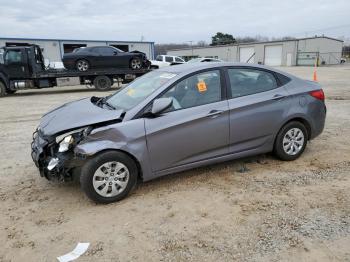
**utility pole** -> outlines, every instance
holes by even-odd
[[[193,42],[195,41],[191,40],[189,41],[185,41],[188,42],[189,42],[191,46],[191,53],[192,59],[194,55],[193,52]]]

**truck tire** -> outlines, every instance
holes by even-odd
[[[6,95],[6,88],[3,82],[0,81],[0,97],[2,97]]]
[[[81,169],[80,182],[82,190],[89,198],[97,203],[101,203],[105,204],[115,202],[121,200],[127,196],[137,183],[138,171],[136,163],[127,155],[121,152],[115,151],[105,151],[88,160]]]
[[[105,76],[98,76],[94,79],[93,84],[97,90],[102,91],[106,91],[111,89],[112,83],[111,79],[109,77]]]
[[[7,94],[13,94],[17,92],[17,90],[7,90]]]

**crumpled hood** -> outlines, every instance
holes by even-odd
[[[49,112],[43,116],[39,125],[40,132],[45,136],[51,136],[64,131],[68,131],[73,129],[109,121],[118,120],[121,116],[124,110],[112,110],[101,108],[97,106],[92,103],[90,98],[87,98],[67,103]]]

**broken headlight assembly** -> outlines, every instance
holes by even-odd
[[[78,143],[85,137],[91,133],[92,127],[84,127],[86,128],[82,128],[71,131],[63,134],[56,137],[56,143],[59,145],[58,152],[63,153],[63,152],[67,152],[72,146],[72,145],[76,145]]]

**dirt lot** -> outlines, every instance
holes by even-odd
[[[39,176],[30,156],[31,135],[38,124],[40,116],[48,110],[65,102],[100,93],[82,87],[61,89],[57,88],[47,91],[28,91],[0,99],[0,143],[2,152],[0,156],[0,261],[55,261],[56,257],[71,251],[78,242],[91,242],[89,249],[78,261],[282,261],[350,261],[350,66],[319,68],[318,76],[327,96],[328,113],[326,127],[322,135],[311,142],[301,158],[293,162],[282,162],[269,155],[225,163],[165,177],[139,186],[125,201],[108,205],[97,205],[88,200],[76,184],[52,184]],[[312,68],[295,67],[282,69],[308,79],[312,77]],[[243,164],[248,170],[242,173]]]

